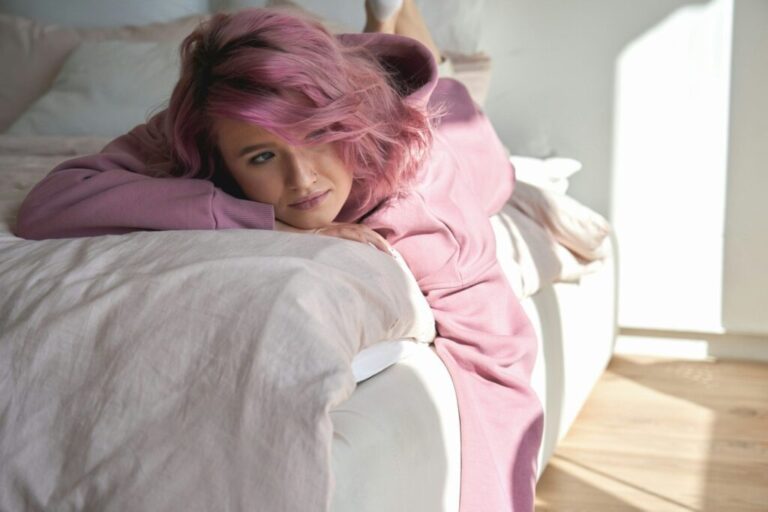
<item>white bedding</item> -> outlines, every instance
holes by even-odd
[[[367,512],[410,511],[429,512],[458,511],[460,470],[460,439],[459,416],[454,387],[450,375],[431,345],[413,344],[413,349],[392,367],[359,385],[351,397],[330,412],[334,428],[332,464],[337,484],[332,505],[331,512]]]
[[[409,298],[403,272],[389,257],[363,245],[321,237],[286,236],[272,232],[231,232],[169,232],[35,242],[0,239],[0,271],[3,293],[0,303],[0,408],[4,413],[0,450],[0,510],[22,510],[26,501],[52,508],[77,508],[84,503],[115,510],[211,510],[227,502],[265,504],[265,510],[321,510],[331,498],[330,445],[332,430],[327,411],[350,397],[355,385],[350,365],[355,352],[382,340],[418,336],[433,319],[421,317]],[[296,488],[296,478],[306,484]]]
[[[381,341],[413,338],[426,343],[434,337],[434,320],[412,277],[390,256],[360,243],[325,237],[250,230],[141,232],[126,235],[39,241],[20,240],[7,231],[19,201],[40,175],[35,165],[50,165],[51,156],[17,155],[4,151],[0,168],[2,228],[0,232],[0,432],[0,509],[12,511],[31,508],[78,509],[86,505],[102,510],[213,510],[227,503],[236,506],[259,503],[267,510],[323,510],[331,500],[333,485],[330,461],[332,427],[328,410],[349,398],[356,385],[351,363],[356,353]]]

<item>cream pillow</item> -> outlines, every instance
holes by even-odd
[[[14,135],[82,135],[119,136],[147,119],[152,112],[165,107],[179,75],[178,43],[174,42],[148,42],[101,41],[82,43],[67,59],[49,91],[40,98],[8,129],[8,133]]]
[[[4,131],[37,99],[49,89],[68,56],[80,43],[88,41],[122,40],[131,41],[175,41],[178,45],[186,34],[190,33],[204,17],[192,16],[165,23],[157,23],[141,26],[125,26],[102,29],[88,28],[78,29],[43,23],[15,16],[0,14],[0,67],[4,72],[0,85],[0,132]]]

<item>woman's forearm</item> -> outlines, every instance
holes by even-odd
[[[274,206],[236,198],[224,193],[206,179],[155,178],[144,174],[143,163],[126,153],[102,153],[69,160],[59,165],[31,190],[20,207],[15,232],[17,236],[29,239],[61,238],[124,233],[137,230],[218,229],[248,228],[253,229],[272,229],[274,218]]]

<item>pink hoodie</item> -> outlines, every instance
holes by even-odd
[[[352,195],[336,221],[362,222],[379,232],[398,250],[409,265],[433,311],[437,327],[436,351],[451,375],[457,393],[461,432],[461,512],[533,511],[538,455],[543,429],[543,410],[529,382],[537,351],[536,336],[496,259],[495,239],[488,217],[499,211],[513,191],[514,171],[492,126],[458,81],[438,78],[434,60],[426,48],[414,40],[385,34],[349,34],[340,36],[341,41],[366,39],[377,55],[398,66],[414,85],[405,100],[414,103],[441,102],[448,110],[437,131],[432,154],[411,194],[398,200],[386,199],[370,212],[358,206]],[[167,164],[168,144],[164,135],[165,111],[108,144],[100,154],[63,162],[38,184],[21,205],[16,232],[21,237],[35,239],[122,233],[140,229],[166,230],[183,229],[275,228],[273,206],[228,196],[207,180],[151,177],[152,170]]]

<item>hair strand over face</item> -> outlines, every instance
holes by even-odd
[[[231,14],[218,13],[201,25],[184,40],[181,46],[181,74],[171,96],[168,125],[174,175],[210,179],[217,183],[233,184],[218,152],[212,120],[218,117],[235,119],[258,125],[295,145],[333,142],[342,160],[353,173],[358,202],[369,205],[386,197],[403,193],[413,181],[431,146],[434,114],[415,108],[404,101],[393,76],[366,46],[346,46],[316,22],[270,9],[248,9]],[[224,190],[243,196],[239,190]]]

